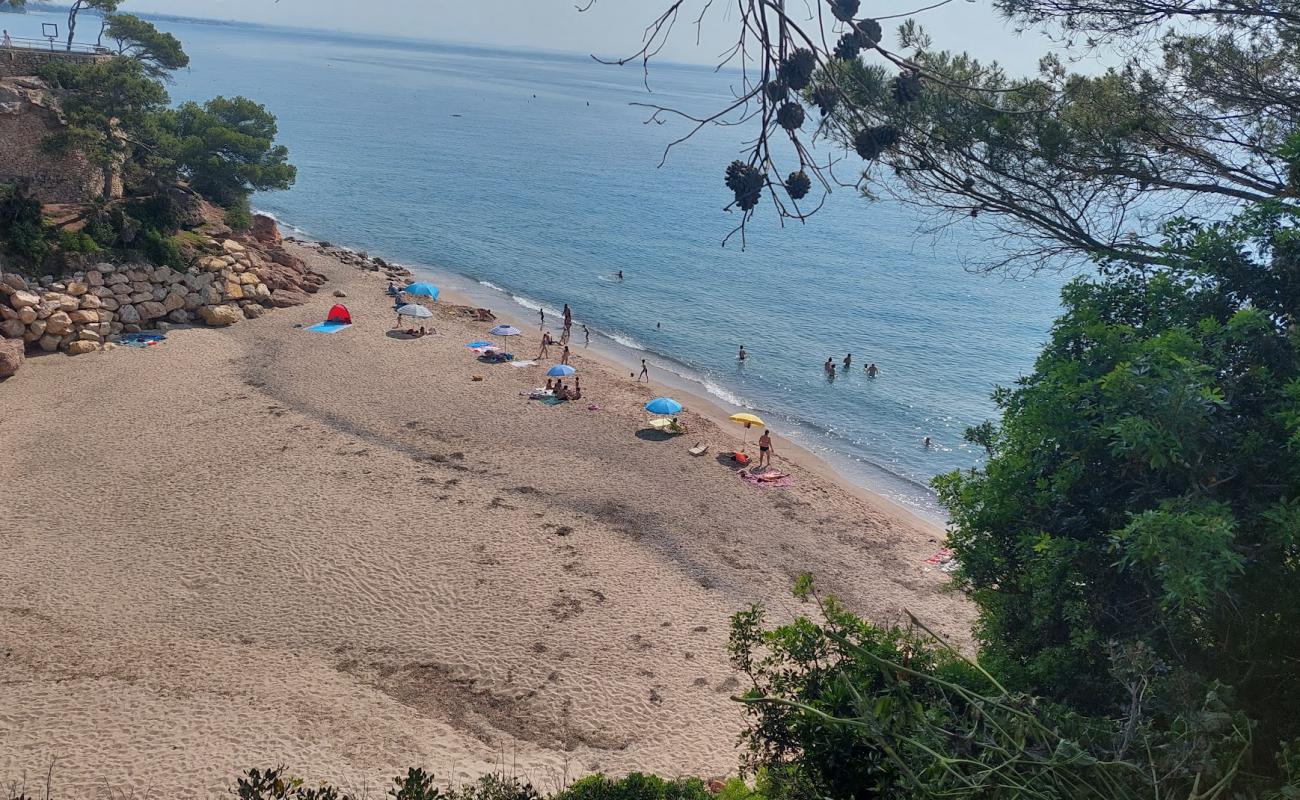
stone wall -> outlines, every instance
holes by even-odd
[[[79,152],[56,154],[44,151],[41,143],[48,136],[62,130],[65,126],[58,104],[45,82],[33,77],[0,78],[0,183],[28,182],[39,200],[45,203],[75,203],[100,194],[104,186],[104,173],[101,167],[92,164]],[[122,192],[120,175],[115,172],[110,179],[110,194],[120,196]],[[0,62],[5,57],[0,50]]]
[[[28,281],[15,273],[0,275],[0,339],[23,340],[27,350],[76,354],[94,351],[117,334],[198,322],[218,327],[261,316],[269,308],[299,305],[326,280],[310,270],[278,246],[260,243],[250,238],[242,243],[234,239],[213,240],[186,272],[145,265],[103,263],[62,280],[47,276],[38,281]]]
[[[64,50],[45,50],[14,47],[12,48],[0,48],[0,78],[36,75],[41,65],[53,60],[60,60],[87,63],[102,62],[115,57],[110,54],[75,52],[68,52]]]

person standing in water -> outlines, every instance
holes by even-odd
[[[930,436],[925,436],[923,440],[923,446],[928,449],[932,446],[932,441]]]
[[[769,430],[765,429],[760,437],[758,441],[760,452],[758,467],[771,466],[771,457],[774,453],[773,445]]]
[[[648,366],[644,357],[641,361],[641,369],[636,381],[639,382],[643,379],[648,382],[649,381]]]
[[[624,274],[622,270],[617,271],[617,279],[621,281],[622,280],[624,279]]]
[[[544,327],[545,323],[545,314],[544,309],[539,309],[539,328]]]
[[[842,364],[844,369],[846,373],[850,369],[852,362],[852,354],[848,353],[843,360]]]
[[[866,368],[866,372],[869,377],[873,378],[877,376],[880,371],[874,362],[869,364]]]
[[[584,346],[589,348],[590,340],[590,331],[587,325],[583,323],[582,328],[584,335]]]
[[[828,357],[828,358],[824,365],[825,372],[829,378],[835,377],[836,371],[836,367],[832,357]]]
[[[739,347],[738,360],[742,362],[746,360],[747,356],[746,350],[743,344]]]

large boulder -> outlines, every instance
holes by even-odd
[[[90,287],[82,281],[72,280],[67,283],[66,288],[66,294],[73,296],[80,296],[86,294]]]
[[[227,282],[224,286],[223,293],[227,299],[234,300],[239,300],[245,297],[244,287],[239,282]]]
[[[163,306],[168,313],[184,308],[186,303],[186,296],[184,292],[174,291],[166,295],[162,302]]]
[[[244,318],[238,306],[224,304],[213,306],[204,306],[199,309],[199,313],[204,322],[211,326],[223,326],[233,324]]]
[[[24,340],[31,342],[37,341],[46,333],[47,321],[38,319],[32,322],[28,327],[27,334],[24,335]]]
[[[42,297],[35,293],[24,290],[17,290],[9,295],[9,303],[13,308],[18,309],[25,307],[34,307],[42,303]]]
[[[0,284],[5,286],[12,290],[24,290],[28,289],[28,283],[23,277],[15,273],[5,273],[0,275]]]
[[[25,345],[22,340],[0,339],[0,380],[10,377],[18,371],[25,359]]]
[[[16,318],[26,325],[28,325],[37,320],[38,316],[37,310],[33,307],[29,306],[25,306],[16,312]]]
[[[117,316],[120,321],[125,324],[137,324],[141,322],[141,317],[137,309],[134,305],[126,304],[120,306],[117,312]]]
[[[66,352],[70,355],[77,355],[89,353],[96,351],[99,346],[97,342],[84,340],[77,340],[68,344]]]
[[[238,242],[232,239],[227,239],[222,242],[222,249],[226,254],[231,255],[241,254],[245,252],[245,247]]]
[[[47,321],[47,334],[58,336],[62,336],[69,332],[72,325],[72,318],[65,312],[60,310],[55,312],[48,317]]]
[[[99,312],[96,310],[83,310],[74,311],[69,315],[72,322],[76,324],[98,323],[100,320]]]
[[[38,343],[41,350],[45,352],[50,353],[57,351],[61,341],[61,337],[47,333],[41,337]]]
[[[282,237],[276,222],[272,217],[262,214],[254,214],[250,232],[260,243],[273,246],[281,245]]]
[[[99,297],[92,294],[86,294],[80,298],[80,308],[85,309],[99,309],[103,303]]]
[[[307,302],[308,298],[306,294],[298,290],[285,288],[287,289],[277,289],[271,292],[270,303],[276,307],[284,308],[301,305]]]
[[[155,301],[146,301],[135,306],[142,320],[153,320],[164,316],[169,312],[163,304]]]

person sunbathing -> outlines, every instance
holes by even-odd
[[[548,378],[545,387],[545,391],[552,394],[554,390],[553,381],[551,378]]]
[[[679,418],[674,417],[668,427],[671,432],[678,433],[686,433],[688,429],[686,425],[680,422]]]

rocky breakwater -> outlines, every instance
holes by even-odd
[[[325,277],[306,268],[302,261],[281,248],[277,231],[272,237],[264,226],[258,231],[263,237],[220,238],[204,240],[186,271],[135,264],[102,263],[64,278],[46,276],[34,282],[12,273],[0,275],[0,378],[8,377],[20,367],[25,353],[61,351],[73,355],[91,352],[109,344],[119,334],[198,323],[220,327],[259,317],[269,309],[300,305],[325,282]]]

